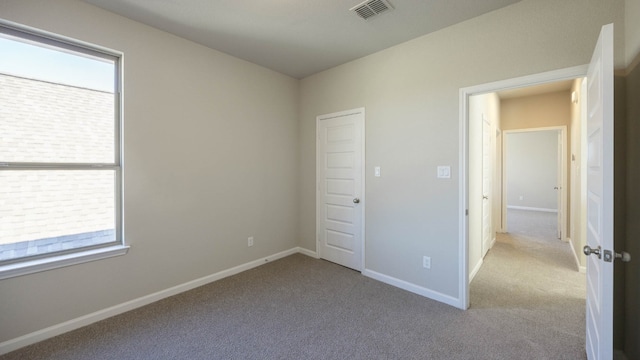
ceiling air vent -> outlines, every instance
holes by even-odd
[[[393,9],[391,5],[387,1],[383,0],[368,0],[350,9],[350,11],[353,11],[357,13],[357,15],[366,20],[372,17],[389,10]]]

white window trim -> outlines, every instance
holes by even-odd
[[[88,250],[61,255],[13,263],[0,266],[0,280],[39,272],[99,260],[124,255],[128,252],[130,246],[124,245],[113,246]]]
[[[116,164],[91,164],[91,168],[111,168],[117,172],[115,204],[117,209],[116,220],[116,236],[120,243],[109,246],[94,248],[57,255],[49,256],[0,265],[0,280],[94,261],[120,256],[127,254],[130,246],[126,244],[124,237],[124,210],[123,205],[124,189],[124,164],[124,159],[122,154],[124,141],[123,120],[123,71],[124,53],[115,50],[48,32],[1,19],[0,24],[6,29],[13,29],[27,36],[36,36],[39,42],[46,43],[50,40],[54,41],[56,47],[64,48],[66,43],[71,45],[76,52],[83,48],[89,49],[90,53],[101,52],[110,56],[117,57],[119,65],[116,69],[116,109],[118,116],[115,122],[117,142],[115,149]],[[64,164],[73,167],[82,167],[82,164]]]

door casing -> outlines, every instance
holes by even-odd
[[[469,205],[468,198],[469,192],[469,97],[474,95],[542,84],[585,77],[587,73],[588,64],[541,73],[473,86],[460,89],[459,94],[459,166],[460,170],[459,189],[460,196],[459,201],[459,294],[457,308],[468,310],[469,304],[469,223],[468,213]]]

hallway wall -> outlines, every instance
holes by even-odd
[[[503,131],[510,130],[538,128],[557,126],[567,126],[567,142],[566,146],[567,152],[566,162],[567,174],[567,187],[565,190],[567,208],[566,215],[567,219],[571,218],[572,210],[570,204],[571,185],[568,180],[571,176],[571,141],[571,94],[570,90],[560,91],[510,99],[503,99],[501,102],[501,125]],[[567,226],[567,233],[564,235],[569,238],[573,235],[569,231],[569,226]]]
[[[505,164],[506,180],[505,184],[507,196],[505,200],[508,207],[522,207],[541,210],[539,211],[553,210],[557,212],[559,208],[557,192],[554,187],[558,186],[558,131],[554,130],[542,131],[510,132],[505,135]]]

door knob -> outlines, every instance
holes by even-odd
[[[360,203],[360,199],[358,198],[354,198],[353,201],[353,203],[357,204]]]
[[[621,259],[622,262],[630,262],[631,258],[630,254],[624,251],[620,253],[615,253],[615,258],[617,259]]]
[[[600,260],[601,257],[601,245],[600,247],[599,245],[597,249],[592,249],[589,245],[585,245],[583,248],[583,251],[586,256],[594,254],[597,255]]]

